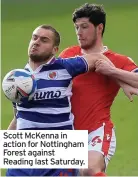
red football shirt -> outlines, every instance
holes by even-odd
[[[96,129],[101,126],[104,122],[109,124],[109,125],[113,126],[113,125],[110,119],[110,109],[115,97],[119,91],[119,87],[114,80],[108,77],[98,73],[94,72],[89,72],[78,76],[73,79],[73,95],[71,99],[72,107],[72,111],[75,117],[74,123],[75,129],[80,130],[87,130],[90,132]],[[106,56],[110,59],[117,68],[120,68],[129,71],[131,71],[137,67],[132,60],[127,57],[116,53],[110,50],[108,50],[103,54]],[[77,55],[82,55],[81,50],[79,46],[74,46],[64,50],[59,56],[63,58],[73,57]]]

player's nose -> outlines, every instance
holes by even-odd
[[[83,30],[82,29],[80,26],[77,31],[77,35],[79,36],[82,35]]]
[[[34,41],[34,45],[40,45],[40,41],[41,42],[39,38],[38,38]]]

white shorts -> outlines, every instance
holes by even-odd
[[[115,132],[114,128],[105,124],[102,124],[104,125],[95,130],[90,133],[89,132],[88,139],[88,147],[89,151],[97,151],[103,154],[103,155],[105,159],[106,168],[111,158],[114,154],[116,149],[116,139]]]

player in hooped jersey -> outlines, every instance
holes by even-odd
[[[138,92],[138,74],[135,72],[138,72],[138,68],[131,58],[119,54],[108,49],[108,47],[104,46],[103,47],[102,38],[104,32],[106,20],[106,13],[101,5],[89,4],[88,3],[83,5],[79,8],[74,11],[73,16],[73,20],[78,40],[79,46],[73,46],[63,50],[59,56],[63,58],[74,57],[79,55],[88,54],[94,52],[100,52],[110,59],[114,65],[110,65],[106,62],[102,60],[96,62],[96,72],[91,72],[83,74],[74,78],[73,81],[73,95],[71,99],[72,107],[72,111],[75,117],[74,123],[75,129],[80,130],[88,130],[89,134],[88,142],[89,146],[89,150],[88,157],[89,162],[88,169],[80,170],[80,175],[85,176],[105,176],[105,170],[109,161],[114,154],[116,147],[116,140],[113,123],[110,118],[110,109],[113,102],[119,90],[120,86],[124,89],[125,94],[132,100],[132,93],[137,94]],[[106,74],[102,76],[100,73]],[[111,76],[107,78],[105,75]]]
[[[113,64],[103,54],[97,53],[84,56],[80,56],[72,58],[63,59],[59,58],[56,59],[54,56],[57,52],[60,41],[60,36],[58,32],[52,27],[47,25],[41,25],[34,30],[29,46],[28,51],[29,59],[28,63],[25,68],[33,74],[37,80],[37,91],[34,96],[32,100],[15,105],[15,117],[11,123],[8,129],[29,130],[73,130],[74,117],[71,110],[70,98],[72,94],[72,79],[78,75],[87,72],[89,69],[94,71],[96,62],[102,60],[102,59],[109,63],[109,66]],[[77,175],[77,170],[73,169],[7,169],[7,176],[73,176]]]

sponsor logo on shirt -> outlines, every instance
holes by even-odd
[[[39,92],[35,93],[34,98],[34,100],[38,100],[51,99],[59,98],[61,95],[61,91],[59,90],[55,91],[47,91]]]

